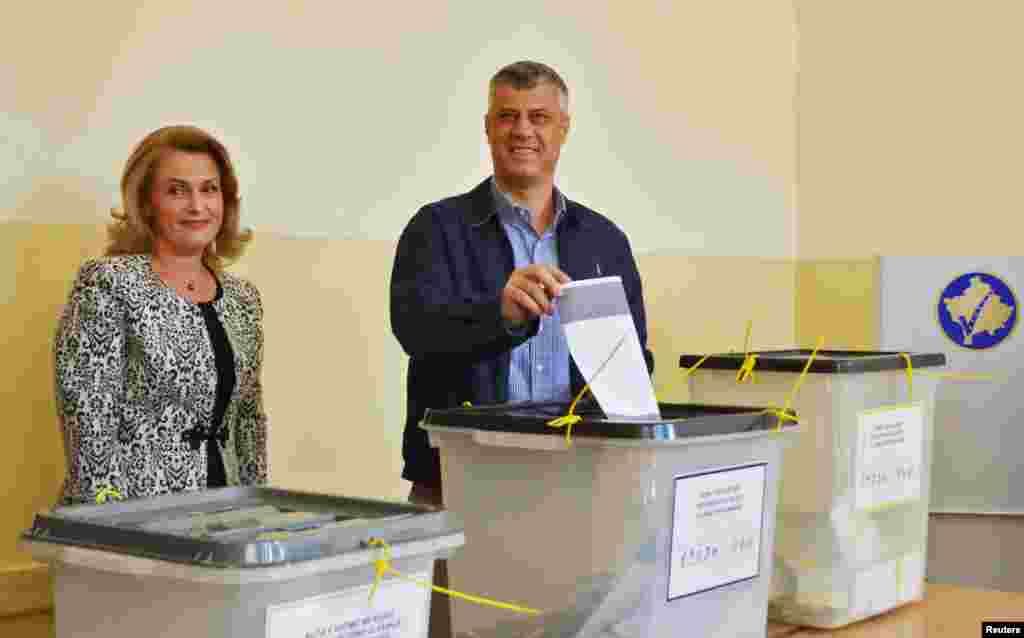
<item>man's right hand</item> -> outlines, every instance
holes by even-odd
[[[502,292],[502,317],[507,321],[517,324],[526,322],[543,314],[551,315],[554,310],[553,300],[561,295],[561,286],[572,281],[564,272],[552,266],[534,264],[512,272]]]

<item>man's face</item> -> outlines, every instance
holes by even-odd
[[[559,88],[550,83],[543,82],[530,89],[518,89],[502,84],[495,88],[485,120],[485,129],[491,150],[495,175],[510,186],[523,188],[552,181],[562,145],[568,132],[570,119],[568,114],[562,111]]]

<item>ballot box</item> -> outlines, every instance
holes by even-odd
[[[31,528],[22,535],[22,544],[38,559],[52,564],[57,637],[145,637],[388,638],[424,638],[427,634],[432,567],[436,558],[447,558],[465,539],[445,512],[408,504],[313,494],[259,487],[231,487],[104,504],[65,507],[37,515]],[[369,597],[376,578],[375,561],[390,551],[389,565],[403,575],[427,581],[427,586],[387,573]],[[386,545],[369,545],[375,538]]]
[[[452,587],[539,611],[539,616],[453,601],[453,625],[456,638],[647,638],[685,635],[728,638],[764,637],[781,448],[797,427],[757,408],[659,404],[660,419],[608,418],[595,403],[581,404],[568,441],[565,427],[552,427],[550,420],[568,412],[566,403],[522,403],[428,411],[421,424],[442,457],[444,506],[463,521],[468,544],[447,563]]]
[[[768,616],[782,622],[825,628],[836,628],[922,598],[927,548],[927,527],[934,407],[938,381],[934,368],[945,365],[944,354],[855,351],[818,351],[791,405],[800,416],[802,431],[786,451],[780,484],[774,571]],[[747,356],[740,354],[710,356],[688,375],[692,401],[738,405],[784,404],[811,356],[810,350],[756,351],[752,377],[740,383],[737,374]],[[681,357],[680,366],[690,369],[704,357],[686,354]]]

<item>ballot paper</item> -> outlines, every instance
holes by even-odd
[[[571,355],[598,403],[608,417],[660,418],[659,409],[620,276],[575,281],[562,286],[561,295],[558,299],[559,314]]]

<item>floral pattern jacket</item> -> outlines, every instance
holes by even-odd
[[[101,491],[113,489],[126,499],[204,488],[207,480],[206,445],[195,451],[182,434],[197,427],[208,430],[214,408],[217,379],[214,352],[199,306],[167,287],[152,268],[150,255],[129,255],[89,260],[81,267],[58,326],[55,344],[56,403],[64,437],[67,471],[63,492],[63,503],[92,502]],[[260,377],[263,354],[262,306],[258,290],[250,283],[223,271],[217,274],[223,293],[213,304],[227,335],[234,355],[236,384],[221,426],[229,431],[227,441],[220,445],[229,486],[263,484],[267,479],[267,420],[263,407]]]

